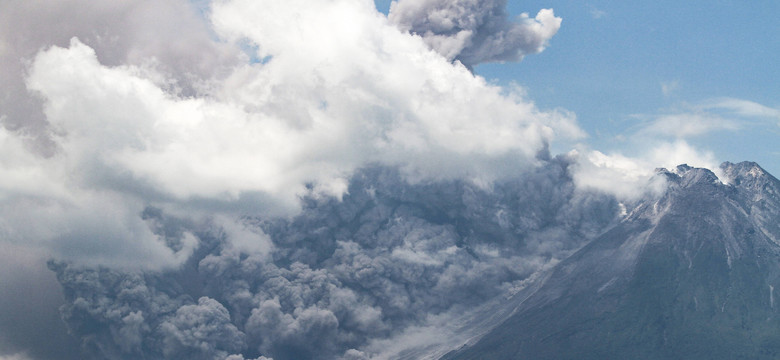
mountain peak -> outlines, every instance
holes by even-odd
[[[655,169],[657,174],[665,176],[670,183],[677,184],[684,189],[698,184],[718,184],[721,182],[717,175],[711,170],[704,168],[698,168],[690,166],[686,164],[681,164],[671,170],[664,168]]]
[[[776,359],[780,354],[780,311],[775,302],[774,288],[780,288],[780,182],[754,163],[745,162],[737,164],[726,163],[720,167],[731,183],[725,185],[711,170],[682,165],[671,170],[658,168],[657,173],[667,177],[670,185],[662,199],[648,199],[638,206],[646,216],[630,216],[558,264],[534,291],[523,299],[513,315],[471,346],[450,353],[446,359],[503,358],[566,359],[638,358],[649,359],[689,358],[700,359]]]
[[[761,166],[754,162],[745,161],[736,164],[728,162],[724,162],[720,167],[721,169],[733,184],[737,186],[743,185],[754,185],[759,182],[762,183],[769,181],[771,182],[772,176],[764,170]]]
[[[766,174],[766,172],[758,163],[751,161],[744,161],[737,163],[733,163],[726,161],[719,166],[726,171],[752,172],[757,172],[762,174]]]

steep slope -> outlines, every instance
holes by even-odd
[[[672,184],[661,199],[641,203],[618,225],[557,265],[536,292],[524,299],[514,314],[474,344],[447,355],[446,359],[771,359],[780,357],[780,303],[774,290],[780,287],[780,183],[756,164],[747,162],[738,164],[724,163],[721,170],[731,180],[724,184],[709,170],[680,166],[673,171],[660,170]]]
[[[161,272],[137,272],[111,268],[88,268],[68,263],[51,263],[68,302],[60,309],[71,333],[81,339],[85,359],[224,359],[231,354],[251,360],[263,356],[279,359],[311,359],[418,358],[439,355],[466,340],[491,329],[498,320],[508,317],[515,306],[493,302],[544,268],[569,255],[619,221],[619,204],[610,196],[577,191],[569,172],[570,160],[554,157],[516,178],[502,180],[485,187],[466,181],[433,181],[408,183],[399,169],[376,166],[355,173],[343,198],[305,198],[301,213],[291,218],[265,218],[249,215],[233,228],[176,217],[160,209],[149,208],[142,214],[151,227],[175,247],[186,230],[198,236],[199,247],[182,267]],[[455,338],[444,333],[456,322],[462,329]],[[266,244],[266,251],[256,251],[246,243]],[[420,340],[420,331],[429,335]],[[483,321],[493,315],[496,321]]]

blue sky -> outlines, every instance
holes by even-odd
[[[593,148],[606,153],[619,152],[633,156],[645,150],[649,142],[637,140],[637,132],[666,115],[697,114],[706,119],[717,119],[729,126],[712,126],[710,130],[684,139],[702,151],[710,151],[721,161],[755,160],[776,176],[780,173],[780,118],[776,115],[757,115],[712,105],[735,99],[762,105],[773,110],[780,109],[780,71],[777,60],[780,50],[780,19],[780,1],[755,1],[748,3],[735,1],[637,2],[607,1],[508,1],[508,11],[513,17],[525,11],[533,17],[541,8],[553,8],[557,16],[563,18],[561,28],[542,53],[527,56],[519,63],[489,63],[475,66],[475,73],[501,85],[520,84],[541,108],[562,108],[575,112],[581,126],[590,135],[586,142]],[[376,0],[377,8],[385,13],[389,7],[390,0]],[[657,140],[675,140],[668,134],[656,135]],[[566,151],[561,147],[553,147],[558,151]]]

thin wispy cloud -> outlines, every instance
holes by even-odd
[[[609,15],[606,11],[593,7],[594,6],[589,6],[589,12],[590,16],[594,19],[600,19],[605,17]]]
[[[747,131],[758,126],[767,119],[775,119],[777,115],[776,110],[751,101],[730,98],[708,100],[696,105],[682,104],[671,110],[667,109],[657,114],[644,114],[634,115],[633,119],[640,122],[637,126],[620,135],[621,140],[632,144],[636,149],[625,151],[632,156],[619,152],[604,153],[587,148],[581,149],[577,154],[579,161],[575,171],[575,180],[580,186],[613,194],[621,198],[629,199],[660,191],[663,187],[662,183],[647,181],[652,178],[652,168],[659,167],[672,168],[679,164],[686,163],[692,166],[707,168],[714,171],[724,182],[728,180],[721,174],[718,159],[712,151],[698,148],[690,143],[691,139],[703,138],[714,134],[728,132],[732,133]]]
[[[0,360],[31,360],[31,358],[25,354],[23,353],[16,353],[18,354],[8,355],[0,355]]]
[[[771,107],[755,102],[748,100],[732,98],[719,98],[705,102],[699,107],[706,110],[724,111],[730,115],[748,118],[765,119],[772,121],[777,121],[778,126],[780,126],[780,109]]]
[[[667,97],[671,96],[674,93],[680,88],[680,84],[678,80],[673,80],[671,81],[667,81],[661,82],[661,90],[663,95]]]
[[[662,110],[660,114],[642,114],[634,115],[635,119],[641,121],[640,125],[622,136],[637,138],[657,137],[662,138],[677,138],[682,139],[702,136],[721,131],[740,131],[762,126],[780,120],[780,110],[769,107],[752,101],[732,98],[719,98],[704,101],[698,104],[683,104],[671,109]]]
[[[726,119],[714,114],[698,113],[681,113],[677,114],[663,115],[658,117],[640,131],[639,135],[663,136],[667,137],[686,138],[703,135],[715,131],[732,131],[740,129],[737,121]]]

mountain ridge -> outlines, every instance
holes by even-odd
[[[659,169],[658,173],[669,180],[669,188],[659,200],[641,202],[621,223],[558,264],[537,291],[524,300],[516,313],[472,345],[446,355],[443,359],[521,358],[540,359],[636,358],[641,359],[700,358],[772,358],[780,354],[780,335],[774,335],[780,327],[773,290],[780,285],[780,248],[777,243],[777,228],[772,226],[779,219],[777,190],[779,182],[755,163],[744,162],[739,164],[724,163],[720,169],[727,177],[725,184],[712,171],[681,165],[672,170]]]

